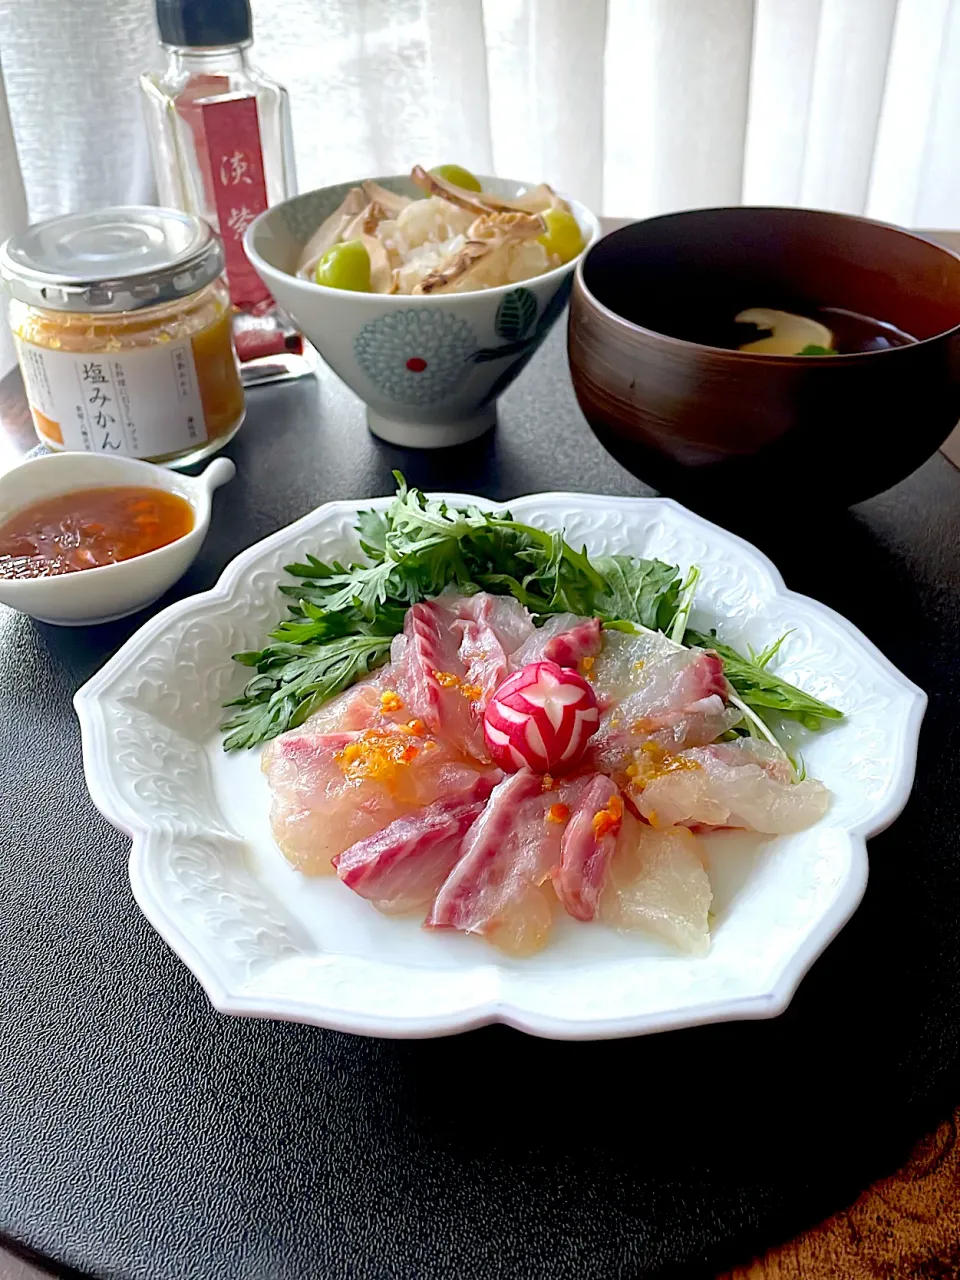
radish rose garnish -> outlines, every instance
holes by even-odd
[[[496,690],[484,713],[484,738],[493,760],[503,770],[511,773],[527,766],[536,773],[567,772],[579,761],[590,738],[599,726],[599,713],[595,694],[590,684],[577,672],[550,661],[539,661],[527,665],[510,677]]]

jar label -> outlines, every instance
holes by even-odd
[[[227,277],[232,304],[246,311],[271,300],[271,295],[246,256],[242,242],[244,234],[255,218],[268,207],[257,103],[254,97],[205,102],[199,105],[210,176],[220,233],[224,244]]]
[[[18,339],[20,363],[27,396],[39,437],[56,449],[114,454],[149,459],[180,453],[206,441],[207,430],[191,342],[172,342],[141,350],[85,354],[55,350]]]

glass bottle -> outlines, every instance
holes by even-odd
[[[239,314],[234,333],[241,358],[244,362],[260,340],[272,376],[288,376],[308,369],[274,368],[286,353],[302,350],[302,341],[278,315],[269,292],[245,256],[241,242],[246,228],[264,208],[297,194],[288,94],[285,89],[253,66],[247,56],[252,43],[252,18],[249,0],[156,0],[157,21],[168,64],[162,72],[147,72],[140,77],[146,121],[160,203],[204,217],[223,238],[230,297]],[[254,376],[244,367],[245,381],[263,380]]]

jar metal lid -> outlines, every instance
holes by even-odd
[[[194,294],[224,272],[223,245],[206,222],[193,214],[150,206],[124,206],[56,217],[36,224],[8,238],[0,247],[0,273],[12,297],[37,307],[69,312],[118,313],[159,305]]]

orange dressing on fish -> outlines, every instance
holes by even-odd
[[[348,744],[336,754],[336,761],[344,775],[349,781],[356,782],[371,780],[383,783],[389,788],[395,786],[401,769],[411,763],[420,754],[420,747],[409,741],[409,736],[399,732],[371,729],[363,732],[358,739]]]
[[[634,791],[642,791],[648,784],[656,779],[675,772],[700,770],[701,766],[697,761],[685,756],[669,753],[660,743],[649,741],[643,744],[636,756],[637,762],[628,766],[625,772]],[[638,731],[634,725],[634,732]]]
[[[434,671],[432,676],[442,688],[454,688],[465,698],[469,701],[474,702],[479,700],[483,694],[482,686],[475,684],[465,684],[460,677],[453,673],[448,672]]]
[[[191,531],[194,525],[193,509],[184,498],[160,489],[133,486],[91,488],[44,499],[20,510],[0,526],[0,577],[19,579],[53,576],[103,566],[136,557],[172,543]]]
[[[598,840],[618,830],[622,820],[623,812],[623,802],[618,794],[614,794],[609,800],[606,807],[595,813],[592,822],[593,833]]]

